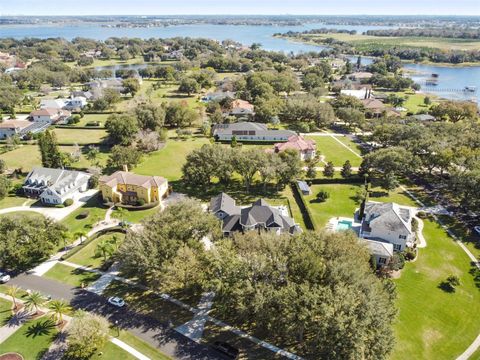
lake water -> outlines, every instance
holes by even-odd
[[[219,40],[231,39],[246,45],[254,43],[261,43],[264,49],[289,53],[297,53],[313,51],[319,51],[326,47],[299,43],[273,37],[273,33],[283,33],[289,31],[303,31],[322,27],[355,30],[359,33],[369,30],[391,28],[386,26],[366,26],[326,25],[319,23],[313,23],[300,26],[274,26],[222,25],[201,24],[143,28],[108,28],[95,24],[84,24],[76,26],[61,26],[43,25],[27,26],[23,25],[15,26],[0,26],[0,37],[10,37],[18,39],[26,37],[46,38],[55,37],[62,37],[70,40],[76,37],[83,37],[104,40],[110,37],[132,37],[145,38],[158,37],[162,38],[179,37],[201,37]],[[470,67],[449,67],[409,64],[405,64],[405,68],[416,72],[411,77],[422,86],[422,90],[450,99],[471,99],[478,100],[478,94],[480,90],[480,66]],[[437,86],[426,86],[425,81],[433,73],[439,74]],[[476,93],[460,91],[468,86],[474,86],[478,89]],[[372,59],[364,58],[362,64],[367,64]]]

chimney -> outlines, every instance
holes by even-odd
[[[128,172],[128,165],[123,165],[123,170],[124,172]]]

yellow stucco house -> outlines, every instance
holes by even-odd
[[[141,203],[148,204],[154,202],[159,202],[168,194],[168,182],[165,178],[157,176],[145,176],[123,171],[117,171],[111,175],[99,177],[99,186],[103,199],[107,201],[113,201],[114,203],[131,204],[133,205]]]

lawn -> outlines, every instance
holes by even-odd
[[[128,211],[126,216],[123,220],[133,223],[140,223],[143,219],[152,215],[156,213],[160,210],[160,207],[156,207],[151,209],[143,210],[136,210]],[[115,217],[115,215],[112,216]]]
[[[171,358],[169,357],[153,347],[141,340],[137,337],[127,331],[121,330],[118,338],[122,341],[131,346],[144,355],[148,357],[153,360],[167,360]],[[116,330],[113,331],[115,337],[117,334]]]
[[[17,149],[4,153],[0,155],[0,159],[4,160],[8,168],[14,169],[21,168],[25,171],[30,171],[33,167],[37,166],[41,166],[41,159],[39,150],[37,145],[20,145]]]
[[[25,203],[28,205],[32,204],[35,200],[28,199],[26,198],[13,195],[9,195],[4,198],[4,199],[0,200],[0,209],[3,209],[13,207],[21,206]]]
[[[79,287],[83,284],[86,286],[96,281],[100,276],[100,274],[82,270],[73,268],[69,266],[58,263],[44,275],[44,277],[68,284],[72,286]]]
[[[100,127],[103,127],[110,114],[85,114],[83,118],[81,118],[79,123],[75,124],[71,124],[73,128],[78,127],[84,127],[89,122],[96,121],[100,122]],[[91,127],[95,129],[99,127]]]
[[[12,314],[11,310],[13,306],[13,303],[9,301],[2,298],[0,298],[0,327],[4,326],[6,323],[10,318]],[[1,355],[1,350],[0,353]]]
[[[92,224],[93,224],[104,219],[107,209],[102,207],[100,196],[100,194],[89,199],[85,205],[71,213],[70,215],[63,219],[61,223],[66,226],[71,233],[74,233],[80,231],[90,231]],[[88,216],[84,218],[80,215],[83,213],[88,213]]]
[[[54,132],[57,138],[58,144],[80,144],[78,145],[87,144],[99,144],[106,138],[107,134],[105,129],[77,129],[74,127],[70,128],[55,128]]]
[[[16,352],[21,354],[25,360],[36,360],[40,359],[43,353],[46,352],[58,333],[53,321],[48,317],[45,316],[36,320],[29,321],[26,323],[0,345],[1,350],[0,353]]]
[[[316,141],[317,147],[317,154],[325,156],[325,162],[332,161],[335,167],[340,167],[344,164],[346,160],[349,160],[352,166],[356,167],[360,166],[362,159],[361,157],[356,155],[352,152],[360,153],[358,148],[355,143],[351,142],[348,138],[344,137],[337,140],[330,136],[314,136],[306,137]],[[346,145],[344,147],[342,143]],[[319,166],[323,166],[320,163]],[[348,149],[353,149],[351,151]]]
[[[136,360],[137,358],[132,355],[118,346],[111,342],[107,342],[104,347],[100,350],[96,351],[94,355],[89,359],[115,360]]]
[[[420,249],[418,260],[407,264],[399,279],[395,280],[398,295],[397,306],[399,310],[399,315],[395,326],[396,340],[396,346],[391,360],[410,359],[454,359],[464,351],[473,341],[480,331],[480,289],[470,272],[472,268],[468,257],[437,223],[430,221],[425,221],[424,234],[428,245],[426,249]],[[459,276],[461,284],[454,293],[449,293],[439,288],[439,284],[451,274]]]
[[[114,235],[118,238],[117,246],[120,246],[126,236],[122,233],[117,232],[115,233],[109,233],[101,236],[89,243],[76,253],[72,256],[68,258],[68,261],[77,264],[93,268],[99,268],[103,263],[103,256],[96,256],[97,251],[96,250],[97,244],[104,240],[111,240]]]
[[[356,193],[363,188],[363,184],[321,184],[321,185],[311,185],[312,194],[305,197],[306,202],[309,207],[315,223],[319,228],[323,228],[332,217],[353,217],[354,210],[360,206],[356,199]],[[395,191],[390,193],[389,195],[379,188],[372,188],[370,194],[370,201],[387,202],[395,202],[402,205],[412,206],[416,206],[415,202],[407,196],[405,192],[399,188]],[[321,203],[316,201],[316,196],[320,190],[326,190],[330,196],[325,202]]]
[[[134,172],[143,175],[156,175],[165,177],[170,181],[179,181],[182,175],[181,169],[186,160],[186,156],[193,150],[199,148],[205,144],[209,144],[208,139],[203,137],[194,137],[184,140],[178,140],[174,138],[168,139],[165,147],[149,155],[138,167],[134,169]]]

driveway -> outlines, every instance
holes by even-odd
[[[3,209],[0,209],[0,215],[3,214],[18,212],[25,212],[27,211],[39,213],[56,221],[60,221],[66,217],[71,213],[81,207],[92,197],[97,194],[98,190],[92,189],[82,193],[78,193],[73,197],[74,203],[70,206],[62,208],[49,207],[45,207],[39,206],[37,202],[29,206],[20,206]]]
[[[24,289],[28,289],[41,292],[42,294],[49,295],[56,299],[63,299],[69,301],[74,308],[81,309],[104,316],[104,317],[114,324],[116,320],[121,328],[129,331],[147,343],[173,358],[183,360],[221,360],[225,358],[209,347],[202,344],[198,344],[170,328],[168,324],[164,324],[148,316],[124,309],[118,309],[108,305],[105,298],[85,290],[77,288],[52,280],[32,275],[20,274],[8,283],[17,285]]]

